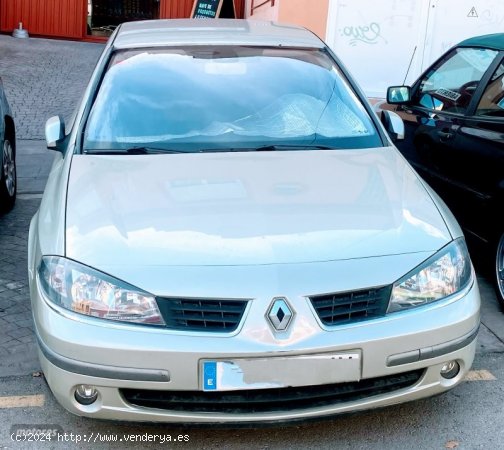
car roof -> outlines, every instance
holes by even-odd
[[[483,47],[497,50],[504,51],[504,33],[495,33],[497,34],[492,34],[474,37],[465,40],[458,44],[459,47]]]
[[[236,45],[301,47],[316,48],[323,48],[325,44],[314,34],[306,29],[299,26],[252,20],[220,19],[167,19],[165,20],[155,20],[128,22],[121,25],[113,43],[114,48],[120,49],[161,46],[200,45]]]

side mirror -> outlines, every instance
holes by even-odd
[[[405,128],[404,123],[401,117],[397,113],[390,111],[386,110],[382,110],[381,115],[381,121],[393,142],[404,139],[405,135]]]
[[[45,134],[47,146],[48,149],[53,149],[58,150],[58,146],[63,140],[65,136],[65,126],[64,121],[61,116],[53,116],[47,120],[45,127]]]
[[[408,86],[392,86],[387,89],[387,103],[392,104],[403,104],[409,102],[411,99],[411,88]]]

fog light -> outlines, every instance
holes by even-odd
[[[83,405],[89,405],[95,402],[98,396],[98,391],[94,387],[87,385],[80,385],[76,388],[74,396],[77,402]]]
[[[460,365],[455,361],[451,361],[449,362],[444,364],[441,369],[440,373],[443,378],[447,379],[451,379],[457,376],[460,370]]]

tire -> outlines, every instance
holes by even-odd
[[[497,244],[495,248],[495,285],[497,297],[499,301],[502,308],[504,308],[504,232],[497,241]]]
[[[10,211],[13,207],[15,203],[17,191],[17,178],[15,160],[15,154],[13,146],[7,137],[3,142],[0,151],[0,211],[5,212]]]

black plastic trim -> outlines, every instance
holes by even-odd
[[[76,360],[63,356],[53,351],[45,344],[36,332],[39,348],[43,355],[54,365],[66,371],[83,375],[102,378],[136,381],[170,382],[170,374],[167,370],[155,369],[150,369],[128,368],[95,364]]]
[[[320,385],[228,391],[184,391],[129,389],[120,389],[121,394],[126,402],[132,405],[145,408],[154,408],[169,411],[200,413],[241,414],[256,414],[283,411],[295,411],[339,405],[355,401],[360,401],[380,395],[395,393],[403,389],[409,389],[420,381],[425,372],[424,368],[411,371],[353,382]]]
[[[457,339],[433,346],[397,354],[392,355],[387,358],[387,366],[391,367],[425,360],[451,353],[467,346],[476,339],[479,329],[479,325],[469,333]]]

